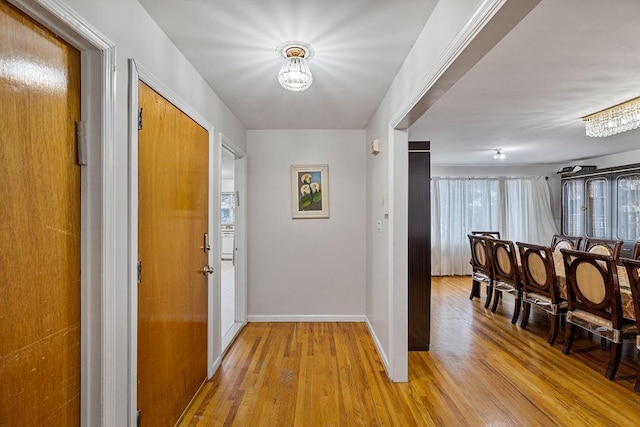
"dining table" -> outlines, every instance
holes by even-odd
[[[627,272],[626,267],[617,264],[617,273],[620,292],[621,297],[623,317],[630,320],[635,320],[635,314],[633,300],[631,292],[630,284]],[[558,287],[558,291],[561,298],[567,301],[567,288],[565,268],[563,256],[559,249],[556,249],[553,253],[553,257]]]

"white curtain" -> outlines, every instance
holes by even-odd
[[[481,230],[500,231],[502,239],[549,245],[553,236],[557,231],[551,212],[549,190],[544,177],[484,177],[480,178],[440,177],[433,177],[431,183],[432,241],[432,275],[459,275],[472,273],[469,263],[470,251],[467,235],[472,231]]]

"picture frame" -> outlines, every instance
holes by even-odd
[[[293,219],[314,218],[329,218],[329,187],[328,164],[321,164],[319,165],[292,165],[290,169],[291,171],[291,210]]]

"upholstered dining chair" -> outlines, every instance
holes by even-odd
[[[640,242],[636,242],[632,251],[631,258],[637,260],[639,260],[640,258]]]
[[[523,286],[522,293],[523,310],[520,326],[524,329],[527,325],[532,304],[540,308],[552,316],[548,340],[549,345],[553,345],[557,337],[560,325],[560,317],[566,314],[568,305],[559,295],[556,272],[551,247],[519,242],[517,242],[522,268],[522,282]]]
[[[472,287],[470,299],[476,297],[480,298],[480,283],[485,283],[487,295],[485,304],[485,308],[488,308],[491,301],[493,286],[493,267],[491,255],[491,243],[495,239],[479,235],[469,234],[468,237],[470,242],[472,273]]]
[[[519,316],[520,310],[522,303],[522,283],[520,271],[517,260],[517,256],[515,247],[512,241],[506,240],[493,239],[491,243],[492,250],[491,252],[493,264],[494,282],[494,290],[492,312],[496,311],[499,301],[504,293],[508,293],[513,295],[515,299],[514,309],[511,323],[515,324]]]
[[[581,328],[611,342],[611,351],[605,377],[611,380],[615,378],[622,354],[623,340],[635,338],[638,332],[635,323],[624,319],[622,313],[622,306],[618,280],[616,262],[612,256],[602,254],[562,249],[567,285],[568,312],[566,316],[567,326],[564,345],[562,350],[564,354],[569,354],[574,341],[577,328]]]
[[[623,259],[622,262],[626,268],[632,295],[632,297],[636,322],[636,326],[640,332],[640,260],[636,259]],[[638,371],[634,388],[635,392],[640,393],[640,358],[638,361]],[[636,346],[640,351],[640,334],[636,338]],[[639,244],[636,244],[636,248],[638,248]]]
[[[587,252],[600,254],[607,255],[613,257],[616,263],[619,261],[621,249],[622,249],[623,241],[619,240],[588,238],[584,242],[582,250]]]
[[[476,235],[498,239],[500,239],[500,232],[498,231],[471,231],[471,234]]]
[[[558,234],[554,234],[552,238],[551,246],[551,250],[554,251],[564,248],[565,249],[579,250],[582,237],[578,236],[570,236]]]

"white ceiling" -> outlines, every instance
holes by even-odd
[[[209,83],[213,89],[248,129],[360,129],[365,128],[438,0],[184,0],[140,0],[140,2]],[[640,148],[640,129],[603,139],[586,137],[581,117],[640,95],[640,48],[639,0],[542,0],[539,5],[426,112],[410,129],[411,140],[431,140],[433,164],[469,165],[496,164],[492,157],[493,149],[503,149],[507,157],[502,163],[517,164],[560,163]],[[279,86],[276,78],[282,62],[275,54],[276,45],[288,40],[300,40],[312,45],[316,54],[309,64],[314,76],[313,87],[302,93],[288,92]]]
[[[368,123],[438,0],[182,0],[138,0],[210,85],[222,100],[249,129],[364,129]],[[280,87],[276,77],[283,63],[276,53],[276,46],[290,40],[306,42],[314,49],[315,55],[308,63],[314,77],[314,84],[305,92],[293,93]]]
[[[499,164],[491,158],[495,149],[504,149],[507,158],[500,162],[514,164],[557,163],[621,152],[640,148],[640,129],[606,138],[590,138],[585,135],[585,126],[581,117],[640,95],[640,0],[619,0],[612,2],[597,0],[543,0],[522,21],[410,128],[411,140],[431,140],[432,162],[436,164]]]

